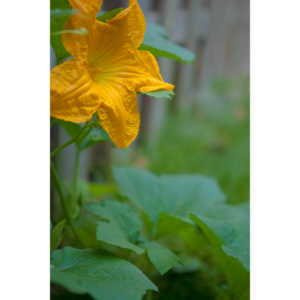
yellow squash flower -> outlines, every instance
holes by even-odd
[[[65,29],[72,30],[87,29],[87,35],[81,35],[67,31],[62,35],[63,45],[73,58],[51,69],[51,81],[50,85],[51,99],[51,116],[75,123],[86,122],[97,112],[102,126],[107,132],[116,146],[120,148],[127,147],[137,136],[140,124],[140,117],[138,109],[136,94],[138,92],[144,93],[153,91],[164,90],[172,91],[174,86],[163,81],[156,59],[150,52],[138,50],[143,40],[146,27],[144,16],[137,0],[129,0],[129,6],[113,18],[104,22],[96,21],[96,16],[102,4],[102,0],[69,0],[73,9],[80,12],[71,16],[65,25]]]

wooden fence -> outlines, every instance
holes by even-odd
[[[182,45],[195,53],[197,57],[193,65],[178,63],[170,60],[160,59],[161,72],[166,80],[176,84],[176,96],[172,104],[179,111],[189,111],[199,104],[202,99],[211,97],[211,83],[214,78],[238,79],[247,77],[249,73],[249,0],[150,0],[140,0],[141,4],[145,13],[147,20],[161,24],[166,28],[172,41]],[[156,100],[148,101],[145,95],[142,104],[143,120],[143,137],[151,143],[156,141],[165,117],[167,108],[171,105],[164,100]]]

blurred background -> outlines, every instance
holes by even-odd
[[[165,80],[176,85],[176,95],[172,100],[158,99],[143,95],[139,97],[141,117],[141,129],[136,142],[127,149],[118,150],[110,143],[101,144],[83,152],[80,169],[81,178],[99,182],[109,180],[110,172],[107,165],[133,165],[147,168],[156,173],[200,173],[217,178],[227,196],[229,202],[236,203],[249,201],[249,0],[141,0],[140,2],[147,20],[165,26],[170,39],[194,52],[196,56],[195,64],[185,64],[164,58],[159,59],[161,72]],[[73,177],[74,148],[70,147],[60,153],[57,166],[62,177],[67,180]],[[65,142],[70,138],[64,130],[54,127],[51,133],[52,148]],[[127,0],[104,0],[104,9],[109,10],[114,8],[127,6]]]
[[[101,144],[83,152],[80,164],[80,179],[105,184],[112,182],[110,165],[129,165],[148,169],[157,174],[176,173],[200,173],[217,179],[229,202],[233,204],[249,201],[249,0],[139,0],[147,20],[164,26],[171,40],[191,50],[196,55],[195,64],[185,64],[159,57],[161,72],[165,80],[176,85],[175,96],[172,100],[152,98],[144,95],[139,97],[141,117],[141,129],[138,138],[128,149],[118,150],[110,143]],[[166,280],[160,284],[160,299],[215,299],[209,285],[202,287],[201,282],[206,285],[210,282],[209,277],[202,281],[202,276],[212,276],[211,281],[216,279],[210,272],[201,273],[201,271],[187,274],[169,273]],[[60,174],[66,181],[73,178],[74,148],[70,147],[58,154],[57,168]],[[54,126],[51,131],[51,147],[62,144],[70,138],[63,129]],[[104,10],[127,6],[127,0],[104,0]],[[52,55],[52,65],[56,60]]]

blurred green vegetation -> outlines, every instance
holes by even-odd
[[[217,179],[222,189],[226,194],[228,202],[232,204],[249,201],[249,162],[250,158],[249,121],[249,87],[244,83],[237,87],[239,96],[233,96],[233,83],[229,81],[221,80],[214,83],[216,98],[210,100],[202,103],[200,110],[190,114],[169,114],[161,135],[160,139],[156,146],[142,147],[135,158],[135,164],[145,166],[156,174],[166,174],[170,173],[175,174],[198,173],[212,177]]]
[[[250,150],[249,129],[249,91],[248,84],[242,83],[239,87],[230,81],[220,80],[214,83],[215,96],[207,101],[202,101],[201,108],[188,114],[183,114],[170,110],[159,140],[155,145],[149,145],[141,144],[131,152],[132,156],[125,164],[148,169],[157,175],[162,174],[200,174],[209,176],[217,180],[229,203],[236,204],[249,201],[249,154]],[[183,265],[179,265],[168,272],[163,276],[157,273],[149,261],[144,256],[139,267],[159,287],[159,292],[148,292],[144,299],[149,300],[183,299],[222,300],[236,299],[243,300],[249,300],[249,273],[243,269],[239,263],[230,259],[226,260],[214,247],[209,247],[205,238],[190,229],[180,231],[180,235],[176,235],[176,226],[170,225],[171,230],[175,234],[159,241],[182,257]],[[103,174],[94,173],[95,182],[80,186],[83,197],[89,199],[91,194],[96,198],[105,198],[110,195],[124,200],[113,180],[103,180]],[[87,295],[80,295],[70,294],[56,286],[51,298],[55,300],[66,299],[78,299],[87,300],[92,298]],[[176,107],[176,100],[170,106]],[[139,183],[138,188],[142,188]]]
[[[200,174],[209,176],[216,179],[226,196],[229,203],[236,204],[249,201],[250,169],[250,105],[249,81],[233,82],[226,80],[216,80],[213,85],[215,96],[207,101],[202,101],[199,110],[195,110],[191,113],[179,113],[174,109],[169,110],[168,116],[158,142],[154,145],[142,144],[135,154],[132,163],[138,167],[146,168],[157,174]],[[205,300],[218,299],[228,299],[226,280],[218,266],[218,262],[212,261],[207,251],[198,249],[205,255],[201,259],[204,264],[197,270],[182,273],[174,271],[169,272],[157,282],[160,292],[152,294],[152,299],[162,300],[167,299],[201,299]],[[240,278],[246,275],[238,274],[232,279],[238,286]],[[241,299],[248,299],[247,294],[241,295]]]

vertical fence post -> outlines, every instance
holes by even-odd
[[[192,105],[193,97],[195,97],[194,77],[195,75],[195,67],[192,63],[179,66],[181,71],[179,75],[179,79],[177,85],[177,91],[176,95],[177,105],[177,109],[180,111],[187,111],[191,109]],[[186,18],[186,29],[185,38],[184,45],[191,51],[196,54],[197,50],[197,44],[198,34],[199,28],[197,28],[197,17],[198,19],[200,14],[201,8],[201,1],[197,0],[190,0]]]
[[[204,62],[200,87],[198,91],[199,104],[203,101],[214,98],[214,96],[211,85],[214,78],[226,78],[237,79],[247,75],[249,71],[249,0],[242,0],[238,1],[234,0],[221,1],[217,0],[211,0],[211,14],[210,23],[204,58]]]
[[[145,133],[148,144],[154,144],[157,140],[159,136],[160,131],[163,124],[165,115],[167,111],[167,107],[168,103],[166,99],[152,99],[149,106],[149,111],[148,122],[147,126],[148,130]],[[176,21],[176,14],[180,4],[180,0],[164,0],[161,17],[161,24],[165,27],[168,32],[170,39],[172,39],[177,26]],[[163,76],[164,80],[168,82],[172,82],[174,71],[175,63],[170,60],[166,59],[160,59],[160,69]]]

